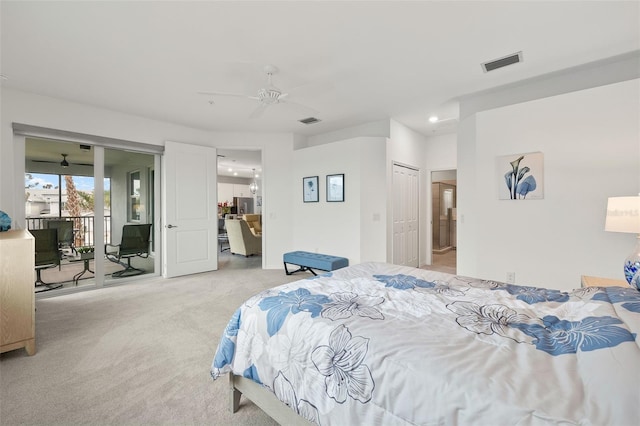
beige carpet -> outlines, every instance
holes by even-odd
[[[228,408],[228,384],[226,376],[214,382],[210,379],[209,370],[220,336],[233,312],[249,296],[266,288],[306,277],[301,275],[288,277],[282,270],[226,270],[167,280],[155,278],[131,284],[36,301],[36,337],[37,353],[30,358],[23,349],[0,354],[0,425],[201,425],[272,425],[276,423],[243,397],[240,412],[231,415]]]

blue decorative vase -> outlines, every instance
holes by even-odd
[[[12,221],[10,217],[4,212],[0,210],[0,232],[2,232],[10,230]]]
[[[625,259],[624,268],[624,272],[626,281],[628,282],[630,286],[640,291],[640,236],[637,240],[637,244],[634,252]]]
[[[630,286],[635,288],[640,291],[640,261],[634,263],[627,261],[624,267],[625,277]]]

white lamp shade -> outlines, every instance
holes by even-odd
[[[607,210],[605,228],[606,231],[616,232],[635,233],[640,234],[640,196],[631,196],[627,197],[612,197],[608,198]]]

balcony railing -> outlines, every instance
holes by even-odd
[[[26,218],[27,223],[27,227],[29,230],[40,229],[46,229],[46,221],[55,220],[69,220],[74,222],[74,243],[75,247],[88,246],[95,246],[94,235],[94,226],[95,216],[64,216],[62,217],[30,217]],[[110,244],[112,243],[111,238],[111,216],[104,216],[104,242]]]

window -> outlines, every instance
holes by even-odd
[[[141,219],[141,210],[140,189],[141,187],[140,172],[137,171],[129,173],[129,213],[129,221],[139,222]]]

